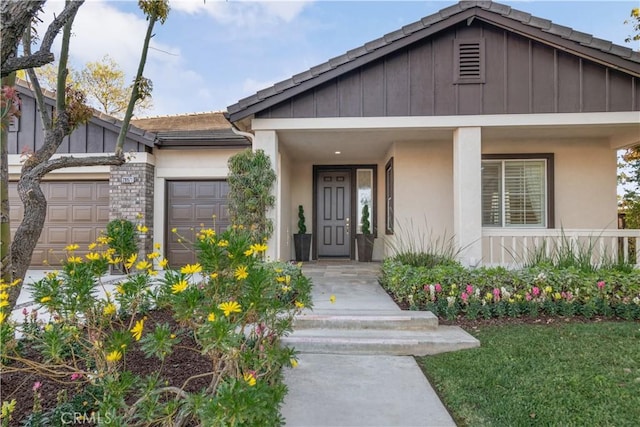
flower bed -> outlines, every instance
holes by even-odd
[[[616,317],[627,319],[640,319],[640,270],[626,271],[614,268],[586,271],[573,267],[561,268],[548,265],[541,265],[515,270],[508,270],[502,267],[469,269],[450,261],[430,267],[418,267],[404,263],[394,258],[389,258],[383,262],[380,283],[400,304],[415,310],[428,310],[441,317],[452,320],[462,316],[469,319],[532,316],[583,316],[588,319],[595,316]]]
[[[12,374],[34,379],[35,383],[23,384],[31,398],[28,403],[33,405],[23,421],[31,425],[97,422],[112,425],[277,425],[282,423],[279,409],[286,392],[281,373],[282,367],[296,366],[295,351],[280,345],[280,338],[291,331],[293,316],[311,303],[311,283],[294,264],[264,262],[265,244],[252,240],[252,233],[242,227],[234,227],[218,236],[212,229],[201,229],[194,244],[200,262],[177,269],[167,269],[161,278],[153,268],[154,264],[165,267],[168,262],[156,251],[139,260],[136,253],[125,260],[117,258],[106,240],[99,240],[84,259],[74,255],[77,245],[70,245],[62,271],[49,273],[46,278],[32,285],[33,298],[50,316],[51,320],[44,320],[42,315],[26,312],[22,323],[15,323],[0,309],[1,366],[4,380]],[[128,274],[111,292],[99,282],[110,265],[123,264]],[[176,353],[199,355],[192,366],[185,364],[182,379],[174,382]],[[16,407],[26,403],[8,399],[2,405],[2,423],[8,425]],[[132,366],[134,362],[154,367],[151,371]],[[202,371],[188,371],[194,365],[207,367]]]

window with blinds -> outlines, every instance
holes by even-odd
[[[546,190],[547,164],[545,159],[528,159],[508,160],[486,160],[482,162],[482,225],[488,227],[547,227],[547,197]]]

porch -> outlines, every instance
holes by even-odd
[[[469,116],[354,118],[262,118],[253,120],[254,149],[262,149],[270,156],[277,174],[275,193],[277,202],[270,214],[276,230],[269,244],[271,259],[293,259],[293,234],[297,232],[297,206],[302,205],[306,214],[308,232],[313,234],[312,259],[323,259],[319,245],[329,241],[352,246],[340,256],[355,260],[355,236],[359,231],[363,189],[371,212],[371,229],[375,235],[374,260],[381,260],[393,253],[392,248],[402,243],[399,229],[409,223],[413,228],[408,233],[418,241],[423,235],[450,236],[464,265],[515,265],[544,241],[556,240],[570,231],[574,247],[581,241],[598,240],[591,245],[595,263],[617,254],[637,264],[638,256],[635,246],[638,231],[616,231],[617,210],[616,193],[616,151],[637,142],[637,118],[629,113],[565,113]],[[337,171],[351,193],[344,198],[352,204],[344,210],[333,229],[322,223],[327,204],[322,200],[328,173]],[[559,245],[548,243],[549,254]],[[325,237],[328,228],[333,240]]]

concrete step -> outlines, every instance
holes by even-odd
[[[438,318],[430,312],[424,311],[378,310],[316,310],[312,312],[304,312],[294,319],[294,330],[307,329],[365,329],[398,330],[435,330],[438,326]]]
[[[329,354],[370,355],[405,355],[423,356],[464,349],[479,347],[481,342],[457,326],[439,326],[436,330],[412,331],[371,329],[354,330],[350,329],[299,329],[281,340],[284,345],[289,346],[301,353]]]

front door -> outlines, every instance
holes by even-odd
[[[350,224],[351,202],[350,181],[351,171],[323,171],[318,174],[317,198],[318,240],[318,256],[323,257],[349,257],[351,252]]]

